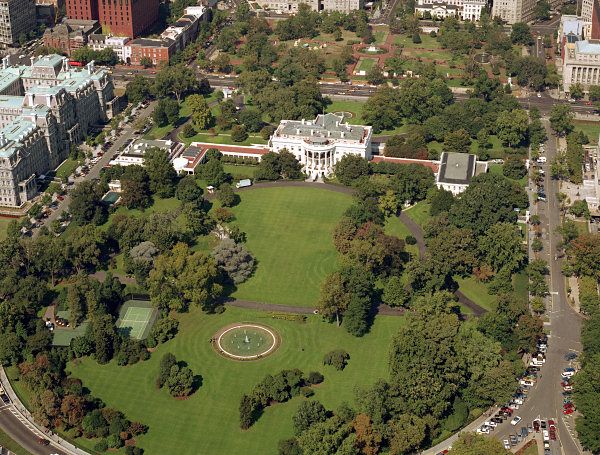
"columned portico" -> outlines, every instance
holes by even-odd
[[[328,177],[333,174],[337,163],[342,157],[348,154],[354,154],[367,159],[371,159],[371,139],[372,131],[370,126],[349,125],[344,119],[344,115],[331,114],[320,115],[313,121],[302,120],[300,121],[282,120],[279,126],[270,139],[269,148],[274,152],[278,153],[285,149],[294,155],[303,166],[303,170],[309,178],[314,179],[321,177]]]

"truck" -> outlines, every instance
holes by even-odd
[[[248,187],[252,185],[252,181],[249,179],[242,179],[236,184],[236,188],[241,188]]]

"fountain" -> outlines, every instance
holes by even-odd
[[[241,360],[253,360],[261,358],[270,353],[278,347],[278,340],[276,335],[273,330],[262,325],[247,323],[240,323],[225,328],[215,336],[216,344],[220,353],[234,359]]]

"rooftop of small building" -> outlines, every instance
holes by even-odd
[[[475,155],[466,153],[461,153],[443,152],[440,161],[440,166],[437,181],[442,183],[457,184],[468,184],[475,174],[477,157]]]
[[[129,45],[133,46],[150,47],[169,47],[173,44],[173,40],[168,39],[154,38],[138,38],[130,41]]]
[[[22,96],[16,96],[0,95],[0,108],[21,108],[22,106],[24,97]]]
[[[315,120],[283,120],[275,134],[293,136],[298,136],[306,138],[331,139],[343,139],[357,141],[362,140],[369,127],[358,125],[348,125],[344,116],[332,113],[318,115]]]

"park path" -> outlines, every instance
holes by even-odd
[[[287,187],[309,187],[323,189],[335,192],[352,195],[355,192],[353,188],[339,185],[317,182],[295,181],[276,181],[274,182],[260,182],[248,187],[237,189],[237,191],[242,192],[260,188]],[[226,305],[249,309],[264,311],[303,314],[313,314],[314,309],[309,307],[291,306],[235,299],[226,301]],[[416,239],[420,258],[423,259],[426,252],[426,248],[422,228],[408,216],[404,211],[399,216],[400,221],[404,223],[412,235]],[[480,316],[487,311],[481,307],[457,290],[454,294],[457,296],[459,302],[469,308],[475,316]],[[404,314],[405,310],[400,308],[393,308],[381,303],[377,309],[378,314],[390,316],[399,316]],[[113,276],[118,277],[121,282],[125,284],[131,284],[136,281],[131,277],[119,274],[113,272]],[[106,272],[100,271],[92,275],[101,281],[105,280]],[[206,195],[207,199],[211,199],[216,195],[211,194]]]

